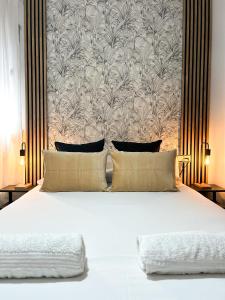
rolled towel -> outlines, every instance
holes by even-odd
[[[83,273],[85,268],[86,259],[85,258],[85,249],[82,236],[77,234],[0,234],[0,278],[17,278],[64,277],[72,277]]]
[[[180,232],[157,234],[142,236],[138,237],[138,248],[141,267],[146,274],[151,274],[155,273],[162,274],[187,274],[210,273],[225,273],[225,233],[216,233],[198,232]]]

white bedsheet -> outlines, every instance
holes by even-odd
[[[72,300],[78,299],[105,300],[179,300],[202,299],[207,300],[212,299],[225,300],[225,276],[221,275],[171,276],[161,276],[157,275],[147,278],[145,274],[140,268],[138,263],[136,239],[138,235],[162,232],[200,230],[219,232],[225,231],[225,211],[188,187],[180,186],[180,192],[162,193],[79,193],[47,193],[39,192],[39,186],[0,212],[0,232],[18,233],[47,232],[73,232],[82,234],[85,242],[89,269],[86,275],[74,279],[60,280],[50,279],[36,280],[0,280],[0,299],[43,300],[59,299]]]

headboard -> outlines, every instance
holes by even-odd
[[[26,112],[27,124],[26,134],[27,150],[26,162],[27,166],[27,180],[35,184],[43,173],[42,149],[52,148],[55,140],[78,143],[89,142],[105,137],[107,142],[105,147],[112,147],[110,140],[148,141],[158,138],[163,139],[162,150],[178,147],[180,154],[191,154],[191,162],[184,172],[183,181],[188,184],[199,181],[207,181],[207,170],[203,163],[202,154],[202,143],[208,141],[208,131],[211,41],[211,0],[49,0],[37,0],[38,6],[31,0],[27,0],[24,4],[25,23],[26,103],[27,108]]]

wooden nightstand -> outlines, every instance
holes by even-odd
[[[12,203],[13,201],[12,197],[13,193],[25,193],[29,191],[35,187],[33,186],[31,186],[31,187],[18,190],[19,189],[15,189],[15,185],[10,185],[5,187],[4,187],[0,189],[0,192],[7,192],[8,194],[8,204]]]
[[[191,188],[195,190],[203,195],[214,202],[218,204],[220,204],[217,201],[217,193],[220,192],[225,192],[225,188],[212,184],[211,183],[210,188],[201,188],[194,186],[196,185],[191,185]],[[208,197],[209,193],[213,194],[212,195],[212,199]]]

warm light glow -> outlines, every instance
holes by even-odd
[[[20,158],[20,165],[23,166],[25,165],[25,158],[26,157],[22,156]]]
[[[191,162],[191,155],[177,155],[177,162],[180,163],[187,163]]]
[[[207,167],[210,163],[210,156],[208,155],[205,156],[205,161],[204,162]]]

